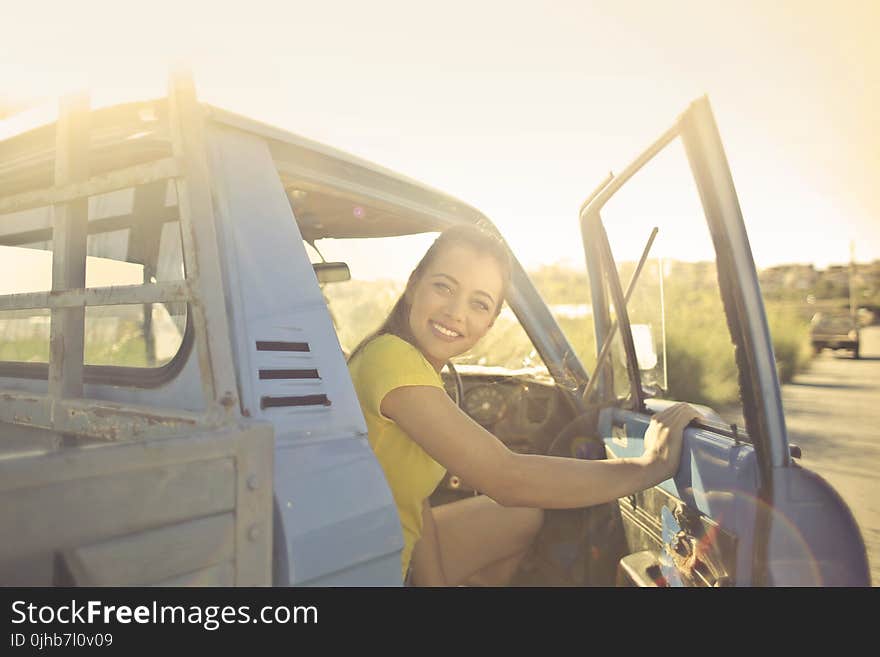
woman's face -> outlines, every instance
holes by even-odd
[[[492,327],[503,290],[503,278],[500,266],[492,256],[479,253],[468,245],[453,245],[440,251],[418,281],[406,292],[410,306],[410,329],[418,347],[435,368],[439,371],[446,361],[469,350]]]

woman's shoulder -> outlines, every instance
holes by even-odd
[[[408,359],[414,358],[424,360],[424,358],[419,350],[410,343],[396,335],[392,334],[382,334],[372,339],[363,346],[360,351],[355,357],[364,361],[384,360],[390,358],[396,360],[401,358]]]
[[[415,385],[420,386],[443,387],[442,379],[417,348],[406,341],[394,335],[385,334],[372,339],[349,361],[349,367],[354,385],[358,393],[361,403],[378,415],[380,406],[385,395],[395,388]]]
[[[439,375],[425,358],[419,349],[407,341],[394,334],[383,334],[372,339],[349,361],[349,365],[359,369],[367,369],[373,372],[388,372],[393,370],[423,373],[433,380],[440,380]]]

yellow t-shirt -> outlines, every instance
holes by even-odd
[[[414,546],[420,538],[422,530],[422,504],[437,486],[445,474],[445,468],[435,461],[392,420],[380,414],[380,405],[387,393],[399,387],[415,385],[443,387],[442,379],[417,348],[397,336],[386,334],[373,339],[349,361],[350,372],[367,424],[369,441],[385,474],[398,510],[405,542],[402,554],[402,577],[406,574]]]

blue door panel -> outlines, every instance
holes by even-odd
[[[758,473],[756,453],[751,445],[741,442],[737,444],[731,439],[703,429],[688,429],[685,434],[685,441],[679,469],[674,477],[657,486],[692,509],[708,517],[737,538],[736,585],[750,585],[753,579],[753,551],[757,503]],[[609,453],[617,457],[638,457],[644,452],[644,435],[650,421],[650,416],[610,407],[600,414],[599,429]]]

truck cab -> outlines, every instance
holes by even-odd
[[[389,250],[417,260],[435,234],[459,222],[498,232],[488,217],[459,200],[359,158],[198,101],[190,77],[176,75],[165,98],[91,110],[80,96],[66,99],[56,122],[23,130],[0,141],[0,521],[9,539],[0,546],[0,580],[6,585],[236,585],[399,586],[403,541],[397,512],[381,469],[366,440],[366,425],[345,363],[350,350],[382,317],[398,289],[360,275],[359,263],[380,263]],[[550,511],[532,553],[514,582],[521,585],[868,585],[865,547],[850,511],[829,485],[790,457],[766,316],[729,169],[707,99],[698,99],[631,167],[601,183],[579,214],[586,261],[588,312],[572,317],[551,306],[516,259],[507,307],[480,349],[452,363],[443,375],[450,394],[467,414],[516,451],[580,458],[612,458],[640,453],[650,415],[676,399],[702,404],[707,423],[687,429],[682,463],[674,479],[627,499],[586,509]],[[694,267],[651,251],[655,233],[639,231],[631,216],[611,225],[604,208],[671,144],[682,150],[690,174],[691,208],[709,241]],[[673,299],[693,309],[666,281],[677,271],[697,271],[718,296],[714,311],[692,316],[669,307]],[[719,335],[730,351],[727,371],[705,372],[697,348],[671,339],[683,320],[691,335]],[[439,505],[477,492],[450,472],[430,500]],[[688,240],[661,227],[661,246],[677,249]],[[713,397],[705,388],[720,381],[735,393]],[[658,211],[644,226],[653,227],[669,216]],[[734,408],[720,408],[715,401],[734,397]],[[701,376],[707,385],[686,387]]]

